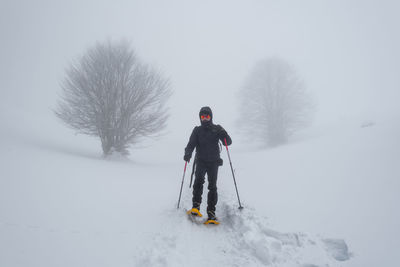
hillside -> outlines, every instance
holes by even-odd
[[[216,210],[222,225],[215,227],[208,227],[190,222],[185,215],[185,209],[190,207],[191,192],[188,188],[190,172],[186,173],[181,210],[175,210],[183,168],[181,156],[166,142],[162,142],[156,147],[141,148],[131,156],[130,160],[104,160],[99,155],[96,141],[79,136],[55,135],[46,137],[40,133],[40,125],[25,132],[15,127],[8,127],[1,133],[0,224],[0,266],[202,266],[206,265],[230,266],[396,266],[395,249],[400,246],[398,226],[400,222],[396,205],[400,200],[398,143],[399,129],[384,123],[364,128],[352,127],[290,144],[276,149],[251,151],[239,143],[234,143],[231,152],[241,198],[245,208],[241,211],[237,209],[237,201],[225,150],[223,154],[225,165],[220,169],[219,180],[220,199]],[[180,145],[185,146],[186,139]]]

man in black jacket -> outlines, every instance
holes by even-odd
[[[217,181],[218,167],[222,165],[222,160],[220,157],[220,151],[219,140],[225,145],[225,139],[228,146],[233,142],[222,126],[213,124],[212,118],[213,116],[211,109],[208,107],[202,107],[199,114],[201,125],[194,128],[185,150],[184,160],[189,162],[195,147],[196,149],[196,166],[195,179],[193,187],[193,209],[187,212],[198,216],[202,216],[199,211],[202,199],[203,187],[206,172],[208,179],[208,193],[207,206],[208,222],[217,223],[215,212],[215,208],[218,199],[217,190]]]

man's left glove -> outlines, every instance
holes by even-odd
[[[218,136],[222,139],[226,138],[227,137],[227,133],[226,131],[222,126],[218,125]]]
[[[186,161],[189,162],[191,157],[191,155],[187,154],[185,154],[183,158],[185,162]]]

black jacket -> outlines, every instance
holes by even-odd
[[[226,139],[227,145],[231,145],[232,141],[230,137],[227,133],[222,127],[223,126],[213,124],[212,121],[208,124],[204,124],[200,126],[196,126],[193,130],[188,143],[185,149],[185,155],[189,155],[190,158],[195,147],[196,150],[197,159],[208,162],[220,161],[220,150],[218,142],[221,140],[225,147],[225,143],[224,139]]]

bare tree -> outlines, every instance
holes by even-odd
[[[160,132],[166,125],[168,115],[165,105],[171,93],[169,89],[169,81],[158,72],[141,62],[126,42],[113,43],[109,41],[104,43],[98,43],[87,51],[82,57],[73,63],[66,71],[66,77],[62,83],[62,95],[55,112],[58,117],[70,127],[80,133],[100,137],[104,155],[109,155],[115,151],[127,156],[129,146],[139,141],[141,137],[153,136]]]
[[[257,139],[262,141],[269,146],[275,146],[287,142],[289,136],[298,130],[308,125],[310,121],[312,108],[310,96],[305,89],[304,83],[299,79],[293,67],[283,60],[278,58],[270,58],[257,63],[247,79],[240,92],[241,107],[238,119],[238,124],[245,135],[253,140]]]

